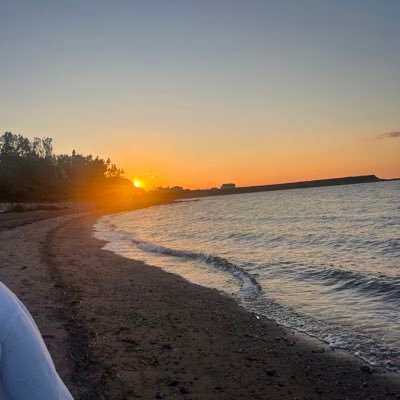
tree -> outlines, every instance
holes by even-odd
[[[31,141],[25,137],[7,132],[0,136],[0,200],[49,200],[96,197],[112,185],[122,185],[127,186],[130,181],[123,178],[124,172],[108,159],[105,161],[101,158],[90,155],[82,155],[73,150],[71,155],[64,154],[58,155],[53,155],[53,143],[51,138],[35,138]]]

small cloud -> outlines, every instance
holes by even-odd
[[[390,132],[384,133],[378,136],[379,139],[397,138],[400,138],[400,131],[392,131],[394,132]]]

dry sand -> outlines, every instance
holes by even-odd
[[[0,279],[22,299],[35,318],[62,377],[76,399],[240,399],[400,399],[399,376],[366,366],[363,362],[342,352],[332,350],[320,342],[279,326],[266,319],[260,320],[217,291],[194,285],[177,276],[133,260],[128,260],[101,249],[103,243],[93,238],[91,229],[98,216],[89,213],[73,214],[57,211],[35,211],[21,214],[0,214]]]

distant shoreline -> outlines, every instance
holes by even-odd
[[[383,179],[379,178],[375,175],[365,175],[361,176],[343,177],[335,178],[314,180],[275,184],[251,186],[239,187],[231,188],[191,190],[187,190],[177,191],[176,194],[177,198],[184,198],[226,195],[270,191],[297,189],[334,186],[345,185],[381,182],[399,180],[400,178],[388,179]]]
[[[143,203],[135,204],[135,197],[132,197],[133,202],[120,207],[116,206],[112,206],[105,208],[100,207],[99,210],[106,213],[112,213],[115,211],[128,211],[151,206],[171,203],[178,200],[205,197],[273,191],[301,189],[347,185],[396,181],[400,180],[400,178],[384,179],[379,178],[375,175],[358,176],[324,179],[284,183],[277,184],[261,185],[219,189],[215,188],[209,189],[198,189],[192,190],[179,188],[179,190],[169,189],[164,189],[147,191],[148,198]],[[32,201],[19,200],[11,201],[0,198],[0,214],[9,211],[17,211],[47,210],[59,208],[73,208],[79,205],[79,208],[88,210],[96,206],[93,200],[80,201],[82,200]]]

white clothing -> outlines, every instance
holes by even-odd
[[[56,372],[53,362],[35,322],[23,304],[5,285],[0,282],[0,400],[74,400]]]

